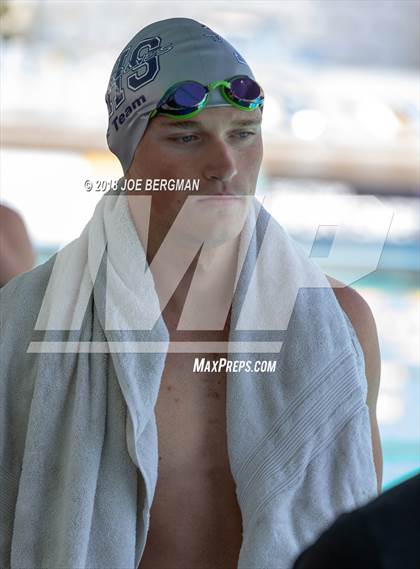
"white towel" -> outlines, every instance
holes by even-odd
[[[137,568],[146,542],[150,509],[158,476],[157,435],[154,407],[158,394],[169,339],[150,272],[145,272],[145,255],[128,210],[126,194],[107,194],[101,199],[81,236],[43,265],[12,280],[2,291],[2,372],[0,401],[1,567],[58,569]],[[371,443],[363,355],[352,326],[339,306],[325,276],[255,199],[240,240],[236,290],[233,302],[229,345],[255,349],[255,342],[261,342],[261,352],[239,354],[247,360],[277,359],[276,373],[227,373],[227,436],[230,463],[243,520],[243,538],[238,569],[288,569],[301,549],[311,542],[338,514],[362,504],[377,493]],[[276,354],[263,353],[267,346],[282,345]],[[151,346],[149,350],[136,351],[139,346]]]

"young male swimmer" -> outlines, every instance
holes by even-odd
[[[326,276],[298,251],[290,238],[253,197],[263,156],[261,125],[265,94],[245,60],[226,40],[199,22],[184,17],[158,21],[141,30],[122,51],[113,68],[106,97],[109,112],[108,145],[121,161],[126,180],[199,179],[198,192],[111,192],[103,197],[86,231],[69,248],[73,271],[80,271],[80,291],[84,286],[83,275],[92,275],[92,287],[83,307],[84,321],[61,336],[57,326],[43,338],[54,342],[47,353],[27,352],[54,265],[54,259],[9,283],[1,293],[7,327],[3,332],[5,397],[1,398],[1,421],[6,427],[1,453],[2,475],[8,504],[0,565],[164,569],[289,568],[301,550],[342,512],[359,506],[375,495],[381,476],[381,454],[375,413],[380,367],[376,328],[369,307],[355,291]],[[58,307],[70,302],[69,315],[78,313],[81,303],[75,286],[74,302],[57,270],[57,282],[68,292],[56,294],[45,310],[49,323]],[[269,326],[284,309],[295,283],[315,283],[299,291],[288,326]],[[222,366],[206,366],[198,373],[193,371],[197,356],[211,363],[236,359],[250,361],[250,367],[231,374]],[[56,340],[74,338],[93,350],[58,351]],[[103,315],[108,309],[119,324],[136,320],[135,329],[106,325]],[[143,323],[157,306],[163,313],[152,330]],[[257,370],[257,363],[273,357],[277,366],[267,374]],[[273,337],[280,340],[278,351],[250,350],[249,345],[273,345]],[[98,242],[106,244],[103,264],[92,254]],[[248,347],[233,351],[239,340]]]

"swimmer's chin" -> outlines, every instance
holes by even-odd
[[[227,244],[237,238],[243,227],[243,223],[233,224],[231,223],[227,224],[221,223],[216,226],[213,226],[206,231],[202,227],[195,230],[191,227],[184,231],[177,234],[175,238],[180,247],[193,248],[201,247],[202,245],[206,248],[216,248]]]

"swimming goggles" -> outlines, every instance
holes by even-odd
[[[151,112],[150,119],[159,114],[176,118],[190,118],[200,112],[205,106],[208,100],[209,93],[216,88],[220,88],[223,98],[234,107],[247,111],[251,111],[257,108],[262,108],[264,103],[264,92],[257,82],[245,75],[239,75],[227,80],[223,80],[215,81],[206,86],[193,80],[189,80],[177,83],[168,89],[157,105],[156,109]]]

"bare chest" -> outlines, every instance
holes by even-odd
[[[155,410],[158,430],[158,444],[159,454],[157,487],[151,510],[151,522],[145,551],[140,565],[141,569],[183,569],[189,567],[233,569],[236,565],[242,538],[241,516],[235,493],[235,485],[231,474],[227,448],[226,425],[226,375],[219,373],[194,373],[194,357],[207,357],[211,362],[223,355],[197,354],[168,354]]]
[[[191,463],[204,465],[209,461],[213,466],[225,460],[226,436],[226,379],[225,374],[208,372],[204,373],[193,372],[196,354],[168,354],[157,403],[155,410],[159,432],[159,447],[160,465],[164,470],[164,465],[170,462],[172,467],[178,466],[182,468]],[[210,356],[209,360],[215,359]]]

